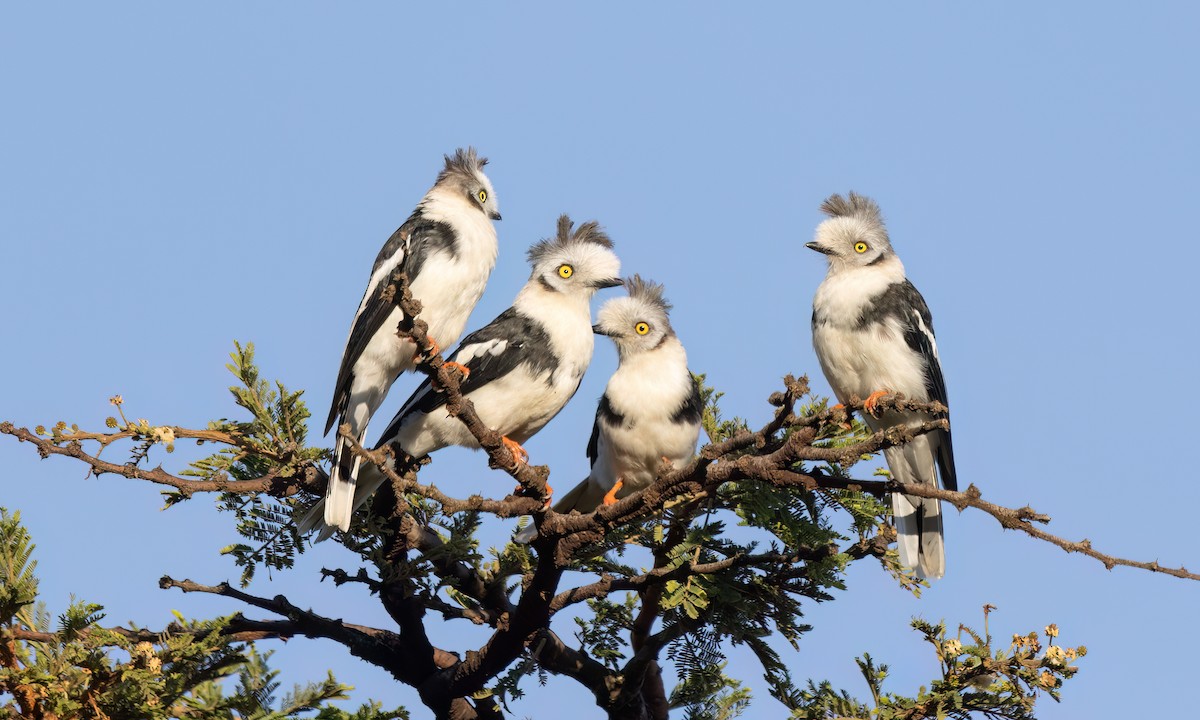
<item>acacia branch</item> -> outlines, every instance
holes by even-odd
[[[623,682],[621,692],[611,706],[617,707],[635,704],[639,701],[661,704],[665,704],[665,696],[659,697],[662,693],[662,688],[657,686],[656,691],[646,698],[643,690],[644,684],[653,673],[660,672],[657,658],[663,647],[695,628],[693,624],[680,621],[654,634],[643,637],[633,656],[626,663],[621,673]]]
[[[221,636],[235,642],[250,642],[269,639],[279,639],[286,640],[305,633],[299,632],[295,624],[289,621],[256,620],[246,618],[239,613],[231,618],[226,627],[222,629]],[[81,638],[88,638],[100,634],[111,634],[119,636],[123,641],[157,643],[170,636],[191,635],[200,634],[197,630],[173,623],[161,630],[138,629],[119,627],[82,629],[76,634]],[[7,628],[0,631],[0,636],[9,637],[15,640],[29,642],[54,643],[63,642],[59,633],[35,631],[21,628]],[[121,642],[115,640],[100,644],[104,646],[119,646]]]
[[[406,648],[398,635],[389,631],[327,618],[297,607],[281,594],[270,599],[252,595],[236,589],[224,582],[216,586],[202,585],[189,580],[177,580],[164,575],[159,582],[161,589],[176,588],[186,593],[197,592],[233,598],[247,604],[287,618],[295,627],[295,635],[333,640],[347,647],[353,655],[390,672],[400,681],[412,685],[418,684],[422,658],[412,658],[411,648]],[[450,666],[457,662],[457,655],[434,647],[430,660],[439,667]]]
[[[800,562],[818,562],[839,552],[835,544],[803,548],[786,553],[736,554],[720,560],[706,563],[696,563],[688,562],[674,567],[658,566],[647,572],[632,577],[614,578],[610,573],[603,573],[597,581],[559,593],[550,604],[553,613],[566,607],[593,599],[606,597],[614,592],[635,591],[641,592],[673,580],[684,583],[688,577],[714,574],[728,570],[745,567],[767,568],[774,567],[790,567]]]
[[[63,446],[51,438],[43,438],[23,427],[16,427],[10,421],[0,422],[0,433],[12,436],[23,442],[33,443],[42,459],[54,455],[70,457],[79,460],[89,466],[95,475],[114,474],[133,479],[144,480],[174,488],[187,498],[198,492],[268,493],[277,497],[285,497],[297,494],[300,490],[310,488],[315,478],[315,469],[309,468],[301,475],[283,476],[273,470],[257,478],[245,480],[234,480],[224,476],[215,480],[193,480],[180,477],[167,472],[160,466],[150,469],[144,469],[132,464],[118,464],[109,462],[84,451],[80,439],[70,439]]]
[[[619,678],[602,664],[583,652],[571,648],[564,644],[557,634],[547,628],[543,628],[536,632],[530,643],[530,651],[537,662],[548,671],[568,676],[585,686],[595,695],[598,705],[608,707],[616,699],[620,689]]]
[[[548,556],[539,558],[531,577],[528,578],[515,609],[509,616],[507,624],[501,624],[479,651],[470,652],[449,678],[448,691],[455,696],[471,694],[482,688],[487,681],[505,668],[523,652],[527,641],[539,630],[548,627],[552,615],[551,604],[564,569]]]
[[[510,495],[501,500],[495,500],[476,494],[464,499],[455,498],[447,495],[435,486],[422,484],[417,481],[415,474],[410,474],[406,468],[399,473],[393,466],[394,448],[386,447],[370,450],[361,445],[349,432],[348,425],[344,425],[338,432],[353,453],[374,464],[398,491],[399,498],[406,493],[412,493],[438,503],[446,514],[471,511],[484,512],[503,518],[521,516],[543,506],[544,501]],[[533,469],[523,465],[511,474]]]

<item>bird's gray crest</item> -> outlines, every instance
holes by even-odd
[[[597,221],[586,222],[573,230],[573,222],[567,214],[563,214],[558,218],[556,238],[550,239],[542,239],[529,248],[527,255],[530,263],[535,266],[544,258],[553,252],[574,244],[592,243],[610,250],[614,247],[611,239],[602,229]]]
[[[458,147],[453,156],[445,155],[445,166],[438,176],[437,183],[441,183],[451,177],[456,176],[473,180],[488,162],[487,158],[479,157],[472,146],[465,149]]]
[[[857,217],[883,226],[883,218],[878,204],[869,197],[850,191],[847,198],[835,193],[828,198],[820,205],[820,210],[831,217]]]
[[[664,297],[664,285],[642,278],[638,273],[624,281],[628,294],[632,298],[643,301],[661,309],[664,314],[668,313],[672,307],[671,303]]]

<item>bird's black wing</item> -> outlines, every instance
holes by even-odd
[[[908,307],[908,316],[903,318],[905,330],[905,340],[909,347],[922,356],[922,361],[926,371],[925,384],[930,399],[948,406],[948,399],[937,350],[931,314],[923,297],[911,282],[907,281],[893,286],[898,288],[903,297],[902,303]]]
[[[505,376],[522,364],[528,365],[533,374],[556,369],[558,362],[551,349],[549,336],[540,323],[510,308],[483,328],[467,336],[447,360],[466,366],[469,373],[460,386],[460,391],[465,395]],[[415,412],[427,414],[445,405],[447,397],[433,388],[431,379],[427,377],[402,406],[381,437],[380,446],[396,435],[405,417]]]
[[[394,302],[384,296],[391,283],[391,273],[398,268],[403,269],[411,282],[419,273],[426,259],[433,250],[445,248],[453,253],[455,246],[455,235],[448,224],[426,220],[417,212],[392,234],[378,254],[372,269],[370,281],[353,322],[335,385],[332,404],[325,433],[329,432],[336,420],[346,412],[354,377],[353,367],[372,338],[380,329],[394,307]]]
[[[891,285],[873,305],[884,314],[898,317],[904,328],[904,338],[910,349],[920,354],[925,371],[925,385],[930,400],[939,402],[948,407],[948,397],[937,351],[931,313],[922,295],[909,280]],[[945,489],[957,490],[957,484],[950,431],[936,431],[942,434],[942,440],[939,444],[938,459]]]
[[[592,431],[587,447],[587,456],[589,460],[589,466],[594,466],[598,456],[598,446],[600,431],[600,425],[602,421],[613,426],[620,426],[624,421],[624,417],[614,410],[606,392],[599,401]]]
[[[691,382],[691,392],[671,417],[672,421],[677,424],[697,425],[701,423],[703,412],[703,404],[699,385],[695,378],[689,371],[688,375]]]

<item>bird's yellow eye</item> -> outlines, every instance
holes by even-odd
[[[864,242],[860,241],[855,243],[854,249],[857,253],[862,254],[868,250],[868,245]]]
[[[479,202],[484,203],[486,202],[488,195],[485,189],[480,189],[477,194],[477,199],[478,197]]]
[[[650,326],[645,322],[639,322],[634,326],[635,332],[639,335],[646,335],[650,330]]]
[[[561,278],[568,279],[572,277],[574,273],[574,270],[572,266],[568,264],[562,264],[558,269],[558,273]]]

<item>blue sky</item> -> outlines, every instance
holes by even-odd
[[[561,211],[609,229],[626,269],[665,283],[692,366],[726,394],[724,411],[762,423],[784,373],[809,373],[818,392],[828,392],[810,347],[809,311],[824,259],[807,250],[824,196],[853,189],[879,200],[896,248],[933,311],[952,408],[959,481],[977,485],[989,500],[1052,514],[1051,531],[1121,556],[1199,567],[1192,529],[1200,492],[1190,476],[1194,442],[1174,418],[1197,403],[1196,236],[1190,211],[1200,186],[1197,9],[1179,2],[1137,5],[998,3],[907,5],[724,4],[562,5],[240,4],[221,8],[127,2],[115,5],[7,5],[0,13],[0,241],[4,250],[4,379],[0,381],[0,418],[31,426],[63,420],[97,428],[111,411],[106,398],[122,392],[129,415],[192,427],[234,413],[224,363],[235,339],[255,342],[265,375],[305,390],[316,415],[324,416],[348,325],[377,250],[431,183],[444,153],[471,143],[485,153],[502,210],[499,263],[470,327],[497,315],[528,276],[523,250],[550,232]],[[915,601],[866,563],[850,571],[847,591],[806,615],[816,627],[791,658],[795,678],[827,678],[863,696],[852,658],[865,650],[893,667],[889,688],[906,693],[936,672],[933,657],[905,624],[912,615],[978,625],[982,604],[993,603],[992,634],[1003,636],[1057,622],[1064,642],[1090,648],[1060,707],[1046,700],[1040,718],[1173,716],[1188,696],[1200,585],[1101,565],[1003,530],[988,515],[950,511],[947,577]],[[157,590],[162,573],[213,584],[238,573],[216,550],[234,539],[231,522],[202,498],[164,513],[156,487],[119,478],[85,479],[82,467],[0,441],[0,503],[21,510],[37,542],[44,596],[58,612],[72,594],[107,605],[110,621],[163,626],[172,607],[194,617],[236,611],[236,603]],[[615,352],[602,342],[578,396],[527,448],[566,485],[587,472],[583,449]],[[295,570],[250,589],[371,625],[389,622],[370,598],[315,582],[318,570],[349,559],[332,545],[312,551]],[[327,642],[294,641],[278,648],[286,682],[319,678],[328,666],[365,697],[421,708],[414,696]],[[451,449],[426,471],[449,491],[502,492],[512,481],[485,469],[482,456]],[[519,718],[568,701],[581,717],[602,717],[582,688],[557,680],[515,711]],[[779,716],[753,665],[734,655],[735,672],[756,690],[754,717]],[[416,381],[402,379],[381,414],[390,414]],[[454,627],[463,648],[480,634]]]

